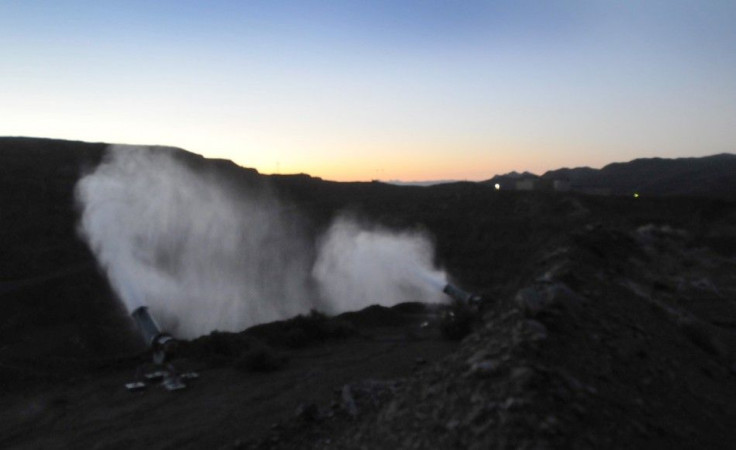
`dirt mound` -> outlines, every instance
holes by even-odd
[[[345,398],[337,414],[324,413],[311,418],[307,427],[301,417],[288,433],[254,444],[253,448],[645,448],[729,448],[736,435],[731,425],[736,418],[736,333],[731,320],[736,314],[736,279],[733,258],[725,258],[697,244],[686,232],[663,226],[647,225],[628,231],[593,225],[572,236],[568,246],[551,251],[537,266],[537,276],[515,294],[500,301],[485,315],[483,325],[462,342],[460,349],[441,362],[425,368],[400,385],[376,389],[371,401],[356,401],[353,415]]]

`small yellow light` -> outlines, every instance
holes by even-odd
[[[639,198],[639,194],[640,193],[636,192],[633,194],[634,198]]]
[[[500,186],[501,187],[499,183],[496,183],[494,186],[495,190],[500,190]]]

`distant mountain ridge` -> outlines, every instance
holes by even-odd
[[[491,185],[498,184],[514,189],[514,183],[521,177],[534,180],[538,189],[553,189],[555,182],[564,183],[565,188],[573,191],[617,195],[629,195],[633,194],[662,196],[673,195],[718,197],[736,199],[736,154],[723,153],[710,156],[671,159],[663,158],[646,158],[636,159],[629,162],[609,164],[599,170],[588,167],[565,168],[549,171],[540,176],[526,172],[520,175],[516,172],[496,176],[480,183]]]
[[[709,197],[736,200],[736,153],[722,153],[704,157],[666,158],[643,158],[609,164],[600,169],[586,167],[564,168],[548,171],[541,176],[525,171],[521,173],[514,171],[476,183],[493,186],[499,183],[501,190],[566,190],[585,193],[619,195],[631,195],[635,193],[652,196],[686,196]],[[71,152],[66,157],[78,162],[85,161],[87,165],[94,165],[101,159],[108,144],[39,138],[0,136],[0,147],[4,158],[30,160],[35,158],[49,162],[63,157],[61,149]],[[254,183],[260,173],[255,169],[241,167],[228,160],[211,160],[211,164],[218,166],[226,173],[235,174],[247,173]],[[38,167],[31,165],[20,170],[11,171],[5,167],[0,167],[0,173],[8,182],[25,178],[29,172],[38,173]],[[427,186],[458,183],[474,183],[460,180],[440,180],[409,182],[391,180],[384,183],[402,186]],[[49,170],[57,172],[71,171],[64,176],[77,176],[66,164],[47,164]],[[306,178],[322,181],[321,178],[303,174],[270,175],[271,178],[301,179]],[[203,156],[180,149],[181,156],[194,164],[201,163]]]

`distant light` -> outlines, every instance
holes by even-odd
[[[634,198],[639,198],[639,194],[640,193],[636,192],[633,194]]]
[[[501,184],[497,183],[494,185],[495,189],[496,190],[500,190],[500,185]]]

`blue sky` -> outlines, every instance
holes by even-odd
[[[594,166],[641,157],[697,156],[736,150],[736,2],[728,1],[273,1],[4,1],[0,2],[0,135],[21,135],[125,143],[175,145],[207,156],[227,158],[266,173],[304,172],[336,180],[403,179],[483,179],[512,170],[543,171],[565,166]]]

